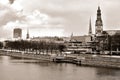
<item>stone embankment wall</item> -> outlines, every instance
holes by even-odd
[[[71,54],[70,56],[64,57],[66,58],[61,61],[64,62],[79,64],[89,66],[94,66],[105,67],[120,68],[120,57],[118,56],[119,57],[115,56],[116,57],[112,56],[98,55],[94,55],[96,56],[92,55],[83,54],[81,55],[77,55]],[[50,61],[48,62],[53,61],[54,57],[49,56],[51,55],[41,54],[37,54],[39,55],[31,53],[26,53],[28,54],[24,53],[25,54],[18,52],[9,52],[11,51],[8,52],[0,50],[0,55],[3,55],[16,57],[23,58],[36,59],[46,61]],[[76,62],[73,60],[76,59]],[[77,62],[80,61],[79,63]]]
[[[81,65],[95,66],[103,67],[107,67],[120,68],[120,57],[106,56],[97,56],[93,57],[85,57],[85,59],[83,60],[81,60]]]
[[[34,59],[46,61],[51,61],[51,57],[48,55],[41,54],[37,55],[38,54],[34,54],[30,53],[32,54],[24,53],[25,54],[18,52],[12,52],[8,51],[10,52],[0,51],[0,55],[12,56],[13,57],[23,58]]]

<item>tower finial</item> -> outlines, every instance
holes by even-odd
[[[98,10],[100,10],[100,6],[98,6]]]

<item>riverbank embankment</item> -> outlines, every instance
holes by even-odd
[[[44,61],[51,61],[51,59],[50,55],[39,54],[39,55],[31,53],[25,53],[21,51],[22,52],[18,51],[20,52],[14,51],[10,51],[0,50],[0,55],[8,56],[20,58],[31,59],[39,60]]]
[[[116,56],[104,55],[81,55],[79,56],[83,58],[80,58],[81,64],[82,65],[88,66],[92,66],[105,67],[116,68],[120,68],[120,56]]]
[[[3,55],[15,57],[24,58],[35,59],[49,62],[53,62],[51,61],[58,62],[56,61],[61,62],[72,63],[85,66],[90,66],[105,67],[116,68],[120,68],[120,56],[115,56],[105,55],[101,55],[85,54],[80,54],[78,55],[74,54],[70,54],[66,56],[62,57],[54,56],[54,57],[50,55],[45,54],[41,54],[25,53],[20,52],[8,51],[0,50],[0,55]]]

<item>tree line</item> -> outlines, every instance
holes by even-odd
[[[4,47],[5,49],[16,50],[24,51],[28,52],[31,51],[32,52],[33,51],[37,53],[38,54],[42,53],[40,52],[46,53],[50,52],[51,53],[56,52],[54,51],[59,52],[60,52],[60,53],[65,50],[66,46],[63,44],[52,42],[38,41],[29,41],[21,40],[19,41],[5,41],[5,46]]]

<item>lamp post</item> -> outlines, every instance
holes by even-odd
[[[115,35],[116,32],[114,31],[109,31],[107,32],[109,36],[110,34],[110,55],[112,55],[112,36]]]

